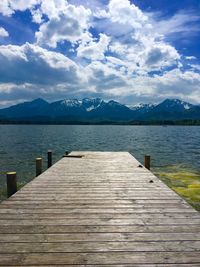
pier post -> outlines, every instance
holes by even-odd
[[[145,155],[144,165],[146,169],[147,168],[149,171],[150,169],[150,155]]]
[[[36,177],[42,173],[42,158],[36,158]]]
[[[8,198],[17,192],[17,179],[16,172],[7,172],[7,196]]]
[[[50,150],[48,150],[48,154],[47,152],[48,158],[47,166],[49,169],[52,165],[52,151]]]

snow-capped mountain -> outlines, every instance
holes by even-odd
[[[150,104],[152,103],[146,104],[140,103],[135,105],[129,106],[128,107],[133,110],[146,109],[151,109],[157,105],[154,104]]]
[[[140,103],[133,106],[129,106],[129,107],[131,110],[139,112],[140,114],[144,114],[152,110],[153,110],[156,105],[154,104],[150,104],[152,103],[146,104]]]
[[[85,98],[81,101],[80,101],[83,107],[85,107],[86,111],[89,112],[100,107],[104,102],[103,100],[99,98],[91,99],[87,98]]]
[[[180,112],[191,109],[193,106],[193,105],[187,102],[182,101],[178,99],[168,99],[164,100],[162,103],[161,102],[158,106],[161,111],[161,109],[164,110],[168,110],[173,111]]]
[[[16,105],[0,110],[0,120],[3,121],[7,120],[28,121],[40,121],[44,122],[48,121],[65,122],[92,122],[115,121],[158,121],[175,120],[200,119],[200,106],[196,106],[178,99],[167,99],[157,105],[151,104],[140,104],[133,106],[127,106],[113,100],[105,101],[99,98],[85,98],[81,100],[75,99],[66,99],[50,103],[42,99],[36,99],[32,101]]]

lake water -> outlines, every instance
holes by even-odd
[[[44,166],[46,168],[46,154],[48,149],[53,150],[53,160],[54,162],[60,159],[66,150],[70,151],[74,150],[109,151],[128,151],[143,163],[144,154],[150,154],[152,158],[152,170],[157,173],[165,173],[171,167],[176,171],[185,170],[196,173],[200,173],[200,127],[196,126],[170,126],[166,127],[158,126],[98,126],[94,125],[90,126],[68,125],[0,125],[0,185],[4,190],[5,184],[5,173],[8,171],[17,171],[18,179],[21,184],[31,180],[35,174],[35,158],[40,156],[45,159]]]

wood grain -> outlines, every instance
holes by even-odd
[[[127,152],[88,152],[80,151],[69,154],[73,156],[82,156],[80,157],[65,157],[36,178],[7,200],[0,203],[0,266],[81,266],[113,266],[124,267],[129,266],[156,267],[195,267],[200,266],[200,214],[195,210],[184,200],[164,184],[147,169],[137,167],[140,163]]]

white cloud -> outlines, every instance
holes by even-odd
[[[157,19],[155,15],[152,16],[153,20],[152,19],[152,23],[156,28],[157,32],[163,35],[164,36],[172,35],[173,34],[176,38],[180,38],[180,35],[177,35],[177,33],[185,35],[190,35],[196,33],[200,31],[199,27],[196,26],[195,22],[199,22],[200,20],[200,16],[195,14],[194,11],[186,10],[182,10],[171,17],[163,19]]]
[[[132,25],[134,29],[141,28],[144,23],[148,20],[147,16],[136,6],[135,5],[130,3],[129,0],[111,0],[108,6],[111,20],[114,22],[118,22],[122,24],[128,24]]]
[[[39,30],[36,34],[38,44],[46,44],[50,46],[55,48],[58,42],[68,41],[73,43],[81,39],[89,28],[89,19],[91,14],[90,10],[86,9],[82,6],[76,7],[72,5],[67,5],[60,11],[52,16],[48,22],[44,23],[40,26]]]
[[[1,0],[0,5],[0,13],[4,14],[2,15],[8,16],[12,15],[15,11],[19,10],[20,11],[25,11],[26,9],[30,9],[34,6],[41,3],[40,2],[43,0]]]
[[[198,59],[194,56],[186,56],[185,58],[188,60],[195,60]]]
[[[199,71],[200,73],[200,64],[191,64],[190,67],[191,67],[193,71]]]
[[[167,97],[177,97],[195,102],[200,100],[200,92],[199,88],[200,80],[200,74],[192,70],[183,72],[179,69],[175,69],[160,75],[149,76],[146,74],[132,76],[127,70],[126,62],[117,59],[113,57],[105,57],[104,62],[98,61],[92,61],[89,65],[84,68],[78,65],[68,58],[60,53],[52,52],[34,45],[27,44],[22,46],[0,46],[0,98],[4,101],[11,101],[14,99],[30,99],[40,96],[51,100],[66,97],[76,97],[81,98],[85,96],[100,96],[104,98],[113,98],[123,102],[131,104],[141,101],[147,102],[151,101],[156,102]]]
[[[100,37],[98,42],[94,42],[93,40],[88,43],[81,43],[77,49],[77,55],[80,57],[82,57],[93,60],[103,60],[105,52],[108,50],[108,46],[110,41],[110,39],[107,35],[103,34],[100,34]]]
[[[163,69],[170,66],[177,66],[180,59],[180,56],[176,49],[171,45],[163,41],[163,36],[155,31],[155,29],[151,23],[153,21],[137,7],[129,2],[128,0],[111,0],[108,6],[109,8],[106,13],[100,12],[104,15],[99,16],[99,21],[93,24],[100,30],[111,36],[111,39],[109,47],[113,57],[122,60],[130,73],[144,74],[146,72]]]
[[[155,68],[155,70],[169,66],[173,66],[173,64],[177,65],[177,60],[181,59],[180,58],[180,56],[175,48],[171,46],[164,43],[155,43],[155,44],[150,47],[151,48],[147,48],[146,52],[146,56],[144,56],[145,60],[143,67],[145,68],[145,64],[152,72]]]
[[[0,3],[0,13],[1,13],[5,16],[11,16],[14,12],[14,11],[10,6],[8,0],[1,0]]]
[[[25,44],[21,46],[8,45],[0,47],[0,96],[3,101],[12,101],[11,97],[26,99],[40,95],[46,98],[70,97],[99,96],[113,98],[129,103],[133,102],[150,101],[155,102],[166,97],[174,97],[187,98],[195,102],[195,97],[200,100],[200,86],[199,67],[193,55],[186,56],[180,55],[174,46],[166,41],[165,36],[177,33],[189,33],[189,28],[196,32],[195,26],[188,27],[193,23],[199,20],[199,16],[192,14],[190,18],[186,17],[186,13],[180,12],[172,17],[164,20],[156,18],[154,14],[145,13],[128,0],[110,0],[107,7],[99,1],[63,0],[2,0],[0,4],[0,12],[8,16],[18,10],[30,9],[33,21],[39,24],[39,29],[36,33],[37,44]],[[73,60],[60,53],[49,51],[43,47],[57,48],[59,44],[65,44],[66,41],[68,49],[70,42],[71,47],[66,53],[70,52],[70,56]],[[6,32],[0,27],[0,35],[6,37]],[[195,60],[195,64],[188,64],[188,60]],[[187,71],[184,71],[184,64],[187,64]],[[159,73],[154,75],[151,73]]]
[[[81,76],[78,76],[78,72],[81,73],[78,66],[72,61],[70,59],[59,53],[49,51],[37,46],[27,43],[22,46],[15,46],[11,45],[5,46],[0,46],[0,79],[1,83],[9,83],[22,84],[27,83],[34,84],[54,84],[64,82],[68,83],[75,84],[77,79],[82,80]]]
[[[8,0],[8,5],[10,5],[10,6],[13,10],[17,10],[24,11],[27,9],[31,9],[34,5],[40,4],[41,0]]]
[[[9,35],[9,34],[4,28],[0,27],[0,37],[8,37]]]
[[[31,11],[32,17],[32,21],[38,24],[41,24],[43,21],[42,16],[43,18],[43,15],[41,9],[32,9]]]
[[[73,5],[78,6],[82,5],[86,8],[88,9],[88,8],[94,13],[98,10],[103,9],[107,6],[105,6],[105,1],[97,0],[83,0],[85,1],[81,0],[68,0],[69,3]]]
[[[48,16],[49,19],[57,17],[59,17],[60,12],[62,13],[63,10],[68,6],[68,2],[65,0],[42,0],[41,2],[41,6],[40,8],[42,13]]]

